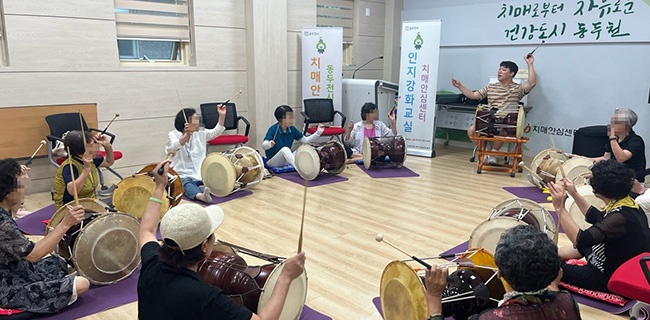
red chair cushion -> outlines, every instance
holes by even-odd
[[[643,256],[650,256],[650,252],[646,252],[638,255],[621,265],[613,274],[608,284],[608,288],[612,291],[627,297],[647,303],[650,303],[650,286],[641,268],[639,261]]]
[[[323,132],[322,135],[324,136],[341,135],[345,133],[345,128],[339,127],[326,127]],[[314,134],[317,130],[318,128],[314,126],[315,127],[308,127],[306,131],[306,132],[310,134]]]
[[[113,152],[114,156],[114,160],[118,160],[122,158],[123,157],[123,153],[120,151],[115,151]],[[58,158],[54,161],[59,165],[60,165],[68,158],[62,157]],[[99,155],[103,157],[107,156],[105,151],[99,151],[98,154]]]
[[[224,145],[243,144],[248,142],[248,137],[244,135],[222,135],[218,137],[209,141],[208,142],[209,145]]]
[[[12,309],[10,309],[0,308],[0,315],[5,316],[9,316],[14,314],[18,314],[24,312],[24,310]]]
[[[609,293],[586,289],[562,282],[560,282],[559,285],[564,288],[575,293],[577,293],[587,297],[602,301],[619,306],[623,306],[629,302],[629,300],[623,297],[616,294]],[[582,260],[569,259],[565,263],[572,265],[586,265],[586,261]]]

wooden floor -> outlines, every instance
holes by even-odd
[[[372,179],[355,165],[350,165],[342,174],[349,181],[308,188],[303,250],[308,254],[306,268],[309,279],[307,305],[335,319],[382,319],[370,300],[379,295],[379,284],[382,271],[391,260],[407,258],[393,248],[374,240],[376,233],[382,233],[385,239],[415,255],[424,256],[435,255],[467,240],[475,227],[486,218],[495,204],[514,197],[501,188],[505,186],[530,186],[523,173],[513,178],[504,173],[476,173],[476,164],[468,162],[471,151],[465,148],[447,147],[441,145],[436,148],[437,158],[408,157],[405,165],[421,175],[413,178]],[[221,204],[226,214],[225,222],[216,232],[219,239],[262,252],[283,256],[290,256],[296,253],[302,206],[303,186],[274,176],[251,189],[255,194]],[[89,316],[83,319],[137,319],[137,301],[130,304]],[[27,196],[25,205],[27,210],[36,210],[50,203],[48,193]],[[586,306],[580,305],[583,319],[624,319]],[[560,234],[560,246],[570,243]],[[254,259],[245,258],[250,262],[257,263]],[[553,207],[549,204],[544,204],[549,210]]]

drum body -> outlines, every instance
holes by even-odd
[[[118,183],[113,194],[113,204],[116,210],[132,215],[138,219],[142,219],[145,210],[150,198],[155,190],[156,184],[152,177],[146,173],[140,173],[127,177]],[[167,191],[163,191],[162,202],[160,213],[161,218],[167,212],[170,207],[170,200]]]
[[[562,166],[564,172],[569,180],[573,181],[574,185],[578,186],[583,185],[588,185],[588,180],[591,175],[591,168],[594,163],[591,159],[584,157],[580,156],[576,156],[571,158],[564,162]],[[562,178],[561,173],[557,175],[555,182],[559,183]]]
[[[363,149],[363,162],[366,169],[386,167],[392,167],[401,168],[406,158],[407,152],[407,147],[403,136],[390,136],[386,137],[364,138]]]
[[[532,176],[531,182],[540,189],[544,188],[540,181],[548,182],[555,181],[555,172],[560,169],[555,162],[560,161],[560,165],[570,158],[558,148],[550,148],[541,151],[534,157],[530,168],[532,172]]]
[[[477,134],[488,136],[503,136],[517,138],[521,138],[523,133],[523,129],[525,121],[525,113],[523,107],[519,106],[516,110],[508,111],[510,110],[499,111],[487,105],[479,104],[476,109],[474,127]]]
[[[527,224],[535,227],[547,234],[548,238],[557,242],[557,237],[558,233],[556,229],[556,223],[552,215],[546,209],[536,202],[527,199],[515,198],[514,199],[506,200],[496,205],[493,210],[488,216],[488,221],[497,217],[506,217],[522,221]]]
[[[344,171],[347,157],[344,146],[339,142],[335,140],[330,140],[321,147],[315,148],[307,144],[303,144],[296,150],[295,161],[296,170],[304,180],[313,180],[317,178],[324,169],[330,174],[338,174]]]
[[[590,223],[586,222],[584,214],[580,210],[576,203],[574,198],[569,196],[565,202],[565,206],[566,210],[570,213],[572,220],[577,224],[580,229],[584,230],[590,227],[592,225]],[[604,201],[596,197],[591,186],[589,185],[582,185],[580,186],[576,186],[577,193],[581,195],[589,204],[593,206],[599,210],[604,210],[606,205]]]
[[[57,254],[66,259],[80,275],[86,278],[93,284],[104,285],[115,283],[127,277],[133,273],[140,263],[140,253],[138,241],[138,236],[140,225],[139,221],[133,216],[121,213],[91,213],[84,220],[83,228],[78,224],[69,229],[59,244]],[[60,223],[67,210],[67,206],[63,206],[51,220],[47,230],[51,230]],[[84,207],[89,206],[87,212],[95,210],[85,201]]]
[[[180,177],[175,170],[169,167],[168,173],[168,177],[167,196],[170,202],[170,208],[175,206],[179,204],[182,198],[183,194],[183,184]],[[143,173],[147,173],[151,172],[156,168],[157,164],[148,164],[150,165],[145,166],[136,173],[138,174]]]
[[[380,289],[381,304],[385,320],[415,320],[426,319],[428,313],[426,299],[426,290],[421,279],[410,266],[400,261],[393,261],[387,265],[382,274]],[[495,272],[492,268],[496,268],[493,257],[488,251],[480,250],[471,250],[460,258],[472,261],[473,265],[488,267],[488,269],[476,267],[459,267],[457,271],[451,274],[449,278],[467,279],[472,278],[472,282],[462,281],[449,282],[447,287],[443,292],[443,297],[451,297],[459,293],[471,291],[474,285],[485,284],[488,288],[491,297],[498,300],[502,299],[503,295],[508,290],[508,284],[493,276]],[[448,316],[453,316],[457,319],[465,319],[456,309],[460,309],[469,314],[475,314],[489,307],[497,307],[495,302],[482,303],[476,299],[471,299],[463,301],[443,303],[443,315]]]
[[[262,181],[264,176],[263,161],[258,152],[249,147],[243,146],[228,151],[224,153],[211,153],[204,159],[201,169],[201,176],[204,183],[209,188],[211,193],[219,197],[227,196],[232,193],[254,185]]]

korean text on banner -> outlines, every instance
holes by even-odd
[[[437,79],[439,56],[441,25],[441,20],[431,20],[429,21],[405,21],[402,25],[402,37],[400,70],[398,114],[398,133],[404,136],[407,144],[408,154],[431,157],[434,153],[433,146],[435,139],[435,128]]]
[[[302,95],[303,99],[318,98],[327,98],[332,99],[336,110],[341,110],[342,88],[343,28],[336,27],[334,28],[302,28]]]

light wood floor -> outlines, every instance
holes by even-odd
[[[377,233],[382,233],[384,238],[412,254],[422,256],[436,255],[468,239],[474,228],[487,217],[494,205],[513,196],[501,188],[505,186],[530,186],[523,173],[512,179],[508,174],[487,172],[476,174],[476,164],[468,162],[471,150],[463,148],[436,146],[438,156],[434,159],[409,156],[405,165],[421,175],[415,178],[371,179],[355,165],[350,166],[341,174],[350,181],[308,188],[303,250],[308,254],[306,267],[309,279],[307,305],[335,319],[381,319],[370,299],[379,295],[379,284],[382,271],[391,260],[407,258],[392,248],[373,239]],[[255,250],[282,256],[292,256],[297,248],[303,192],[303,186],[274,176],[253,188],[255,194],[221,204],[226,214],[225,222],[217,231],[217,238]],[[137,302],[83,318],[92,320],[109,319],[137,319]],[[28,195],[25,205],[27,210],[36,210],[50,203],[48,193]],[[580,305],[583,319],[624,319],[586,306]],[[560,245],[567,245],[569,241],[560,234]],[[549,204],[544,204],[549,210],[553,207]]]

